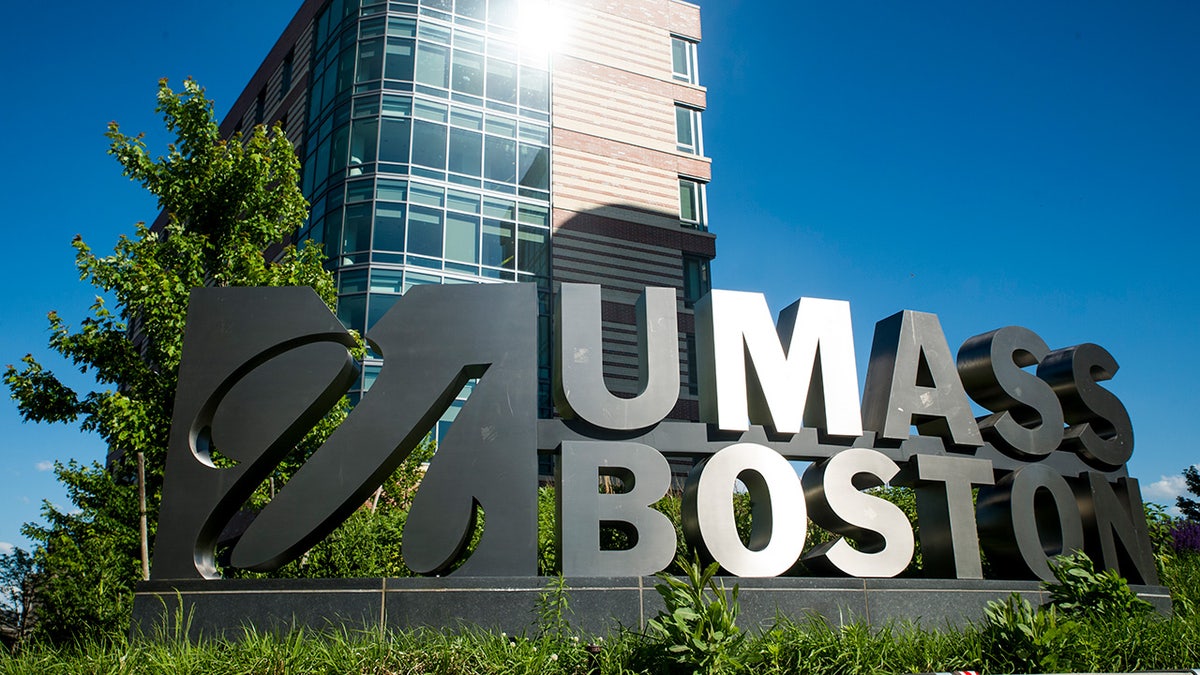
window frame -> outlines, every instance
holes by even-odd
[[[671,37],[672,59],[672,75],[674,80],[693,85],[698,85],[699,80],[698,73],[698,58],[697,41],[680,35],[673,35]],[[675,58],[677,45],[682,45],[685,57],[683,65],[684,71],[680,70]]]
[[[703,140],[701,118],[701,109],[681,103],[675,102],[676,147],[677,151],[699,156],[703,156]],[[680,138],[682,129],[681,122],[686,119],[692,139],[691,143],[684,143]]]
[[[693,308],[695,303],[711,291],[711,274],[710,259],[692,255],[684,255],[682,259],[682,292],[685,308]],[[690,270],[691,266],[696,268],[696,282],[699,286],[694,286],[690,281],[692,277]]]
[[[295,53],[294,48],[289,51],[284,60],[281,67],[281,83],[279,93],[279,100],[283,101],[292,88],[294,77],[294,67]]]
[[[707,225],[706,182],[689,176],[679,175],[680,204],[679,217],[682,226],[701,231],[707,231]],[[694,202],[693,207],[696,215],[695,219],[687,219],[684,214],[684,184],[690,184],[694,186]]]
[[[265,85],[257,95],[255,103],[255,125],[264,124],[265,120],[266,106],[266,99],[267,91]]]

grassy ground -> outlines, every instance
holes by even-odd
[[[381,637],[373,635],[309,636],[295,634],[283,637],[251,635],[235,643],[211,643],[195,646],[177,642],[131,644],[120,640],[68,648],[31,647],[13,657],[0,657],[0,673],[197,673],[214,674],[357,673],[637,673],[687,672],[665,661],[665,647],[635,635],[616,636],[597,643],[599,654],[591,655],[586,648],[589,641],[568,638],[510,639],[504,636],[480,633],[452,636],[430,633],[402,633]],[[874,630],[858,623],[838,629],[816,620],[789,625],[744,643],[727,671],[762,673],[913,673],[973,669],[988,672],[1024,672],[1027,658],[992,640],[985,630],[970,629],[933,632],[895,626]],[[1154,617],[1115,624],[1090,626],[1073,632],[1046,651],[1056,672],[1124,672],[1197,666],[1200,662],[1200,621]]]
[[[971,669],[987,672],[1122,672],[1200,667],[1200,554],[1175,557],[1168,561],[1163,579],[1175,591],[1177,612],[1172,618],[1152,614],[1112,619],[1074,619],[1042,613],[1006,625],[981,621],[965,628],[931,631],[897,624],[875,629],[858,623],[838,628],[814,617],[780,624],[774,631],[748,638],[730,649],[709,672],[786,673],[914,673]],[[450,635],[428,632],[358,635],[248,635],[240,641],[192,645],[167,635],[160,641],[131,643],[121,637],[67,647],[28,645],[13,655],[0,654],[0,673],[224,674],[345,673],[656,673],[693,672],[695,668],[672,663],[668,644],[653,636],[626,634],[597,637],[572,635],[568,628],[554,634],[529,638],[481,633]]]

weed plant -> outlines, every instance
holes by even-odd
[[[1152,605],[1137,597],[1117,571],[1110,569],[1097,571],[1093,562],[1088,556],[1080,552],[1069,555],[1059,556],[1050,564],[1057,583],[1046,584],[1050,596],[1049,607],[1071,617],[1085,619],[1121,619],[1148,613],[1153,610]]]
[[[703,569],[698,560],[680,559],[676,564],[684,570],[686,581],[664,574],[659,575],[663,582],[655,587],[664,600],[665,610],[648,622],[651,636],[661,647],[663,660],[672,670],[678,672],[732,673],[741,670],[740,648],[746,637],[736,625],[739,589],[736,585],[729,593],[713,579],[720,566],[715,561]]]

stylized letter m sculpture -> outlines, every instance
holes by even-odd
[[[440,444],[407,518],[402,543],[405,563],[417,573],[443,574],[461,560],[482,508],[487,526],[473,554],[455,572],[464,575],[532,575],[536,573],[536,436],[537,310],[536,287],[524,283],[472,286],[417,286],[371,327],[365,337],[384,365],[373,385],[343,423],[255,517],[229,553],[231,566],[267,572],[297,557],[335,529],[378,488],[422,440],[470,379],[479,379],[476,387]],[[348,350],[355,342],[310,288],[204,288],[192,292],[172,425],[152,577],[156,579],[216,578],[216,543],[224,528],[291,449],[313,428],[357,379],[360,369]],[[219,469],[211,459],[215,450],[236,465]]]

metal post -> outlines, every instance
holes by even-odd
[[[139,499],[140,533],[141,557],[143,580],[149,580],[150,576],[148,549],[148,532],[145,477],[145,464],[143,452],[137,452],[137,472]]]

